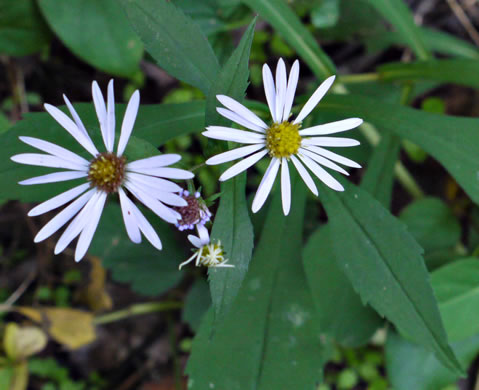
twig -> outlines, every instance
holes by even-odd
[[[11,307],[23,294],[25,292],[36,277],[37,273],[37,270],[35,269],[28,274],[26,278],[20,285],[10,296],[3,304],[6,307]]]
[[[448,4],[460,22],[476,45],[479,46],[479,34],[471,22],[469,18],[459,3],[455,0],[447,0]]]

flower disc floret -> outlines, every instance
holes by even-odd
[[[101,153],[90,163],[88,174],[88,178],[92,186],[108,193],[117,192],[125,177],[125,172],[126,158],[123,156],[119,157],[112,153]]]
[[[295,124],[285,121],[279,124],[275,123],[266,131],[266,146],[269,152],[270,157],[282,158],[283,157],[289,158],[291,155],[296,154],[301,145],[301,137],[299,134],[299,124]]]

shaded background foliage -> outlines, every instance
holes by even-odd
[[[325,389],[473,389],[476,382],[479,322],[477,311],[479,276],[477,250],[479,243],[479,190],[477,69],[479,64],[479,7],[474,0],[423,1],[382,0],[173,0],[79,0],[64,2],[49,0],[0,0],[0,133],[3,156],[0,163],[1,236],[0,295],[5,305],[15,304],[16,311],[2,314],[3,352],[0,361],[0,388],[28,388],[19,379],[29,374],[29,389],[179,389],[186,385],[185,365],[190,389],[278,388]],[[160,151],[181,153],[183,168],[192,168],[221,148],[197,135],[207,125],[219,122],[214,95],[222,92],[242,101],[248,88],[246,104],[267,119],[261,83],[261,64],[275,64],[278,57],[302,60],[298,102],[304,102],[321,80],[332,74],[340,75],[332,96],[327,96],[313,116],[312,124],[353,116],[364,118],[369,124],[353,134],[362,144],[345,154],[366,168],[353,172],[345,194],[338,195],[320,186],[320,201],[305,193],[302,182],[295,183],[291,217],[281,216],[278,196],[256,215],[249,215],[251,198],[267,165],[218,186],[219,168],[205,166],[195,172],[206,197],[222,191],[211,210],[217,212],[212,236],[221,239],[238,268],[229,271],[193,269],[178,273],[177,264],[190,255],[185,237],[159,221],[156,227],[166,247],[159,253],[147,245],[136,246],[127,239],[116,202],[109,202],[86,261],[76,266],[69,252],[53,258],[51,241],[34,246],[31,239],[46,220],[25,217],[30,205],[58,193],[62,186],[21,188],[15,182],[38,173],[39,169],[12,164],[9,156],[25,150],[17,135],[35,135],[73,149],[78,148],[40,108],[44,102],[61,105],[63,92],[74,102],[90,101],[90,83],[95,78],[103,88],[115,76],[117,101],[126,101],[135,89],[141,89],[142,104],[127,155],[137,158]],[[98,132],[94,110],[89,102],[75,104],[89,131]],[[21,350],[19,342],[32,339],[32,350]],[[469,373],[458,383],[462,370]]]

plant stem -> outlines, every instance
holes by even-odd
[[[183,307],[183,305],[181,302],[173,301],[168,301],[166,302],[152,302],[136,304],[124,309],[102,315],[96,317],[93,322],[97,325],[109,323],[124,319],[129,317],[151,313],[179,309]]]
[[[379,80],[381,76],[377,73],[364,73],[362,74],[352,74],[339,76],[338,81],[343,84],[354,84],[361,83],[374,82]]]

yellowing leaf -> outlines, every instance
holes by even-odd
[[[8,323],[4,335],[4,348],[8,357],[13,360],[19,360],[24,359],[42,350],[47,345],[47,337],[41,329],[33,326],[20,327],[15,323]]]
[[[91,310],[95,313],[104,311],[112,308],[112,300],[108,293],[105,291],[106,272],[101,263],[100,259],[96,257],[90,257],[91,268],[90,273],[90,280],[88,285],[79,294],[79,298],[82,302],[86,303]]]
[[[93,322],[93,313],[73,309],[53,308],[44,308],[36,309],[20,307],[18,311],[31,319],[41,324],[53,339],[62,344],[72,349],[76,349],[93,341],[96,337]]]

